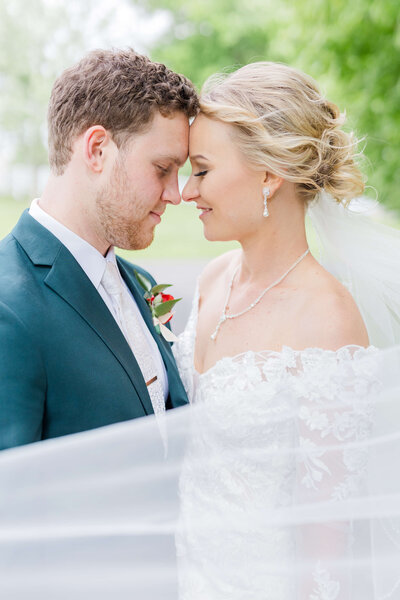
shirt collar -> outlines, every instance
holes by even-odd
[[[106,261],[110,261],[116,263],[114,248],[111,246],[105,257],[95,248],[85,240],[69,229],[47,213],[38,205],[38,198],[32,201],[29,211],[30,215],[59,239],[62,244],[69,250],[97,290],[99,286],[106,266]]]

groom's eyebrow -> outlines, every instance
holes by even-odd
[[[170,162],[175,163],[178,167],[182,167],[183,165],[186,161],[186,156],[183,160],[181,157],[168,155],[162,155],[158,158],[161,160],[166,160]]]

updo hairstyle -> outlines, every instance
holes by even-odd
[[[232,125],[234,140],[247,162],[256,168],[264,169],[296,184],[297,193],[308,204],[320,190],[325,190],[338,202],[346,203],[363,192],[364,186],[363,177],[355,162],[355,154],[358,143],[353,134],[344,132],[341,128],[345,120],[345,115],[341,114],[337,106],[323,97],[312,78],[295,69],[283,64],[268,62],[256,62],[243,67],[228,75],[215,75],[209,78],[204,86],[200,102],[201,112],[206,116]]]

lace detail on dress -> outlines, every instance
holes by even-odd
[[[339,598],[340,588],[340,584],[336,581],[332,581],[329,574],[327,570],[321,567],[320,563],[318,563],[314,572],[313,577],[317,587],[313,591],[310,597],[310,600],[336,600]]]
[[[180,489],[182,510],[181,528],[177,540],[182,600],[250,599],[255,600],[336,600],[346,575],[331,565],[331,557],[320,556],[317,548],[310,548],[310,541],[315,539],[312,525],[303,527],[301,532],[270,523],[275,511],[288,510],[293,503],[309,505],[315,502],[333,502],[356,495],[366,481],[366,452],[357,445],[369,436],[373,416],[368,397],[378,386],[375,375],[376,349],[348,346],[334,352],[314,348],[298,351],[285,347],[280,351],[246,352],[236,356],[223,358],[204,374],[196,374],[193,363],[198,297],[197,292],[186,330],[174,347],[174,352],[190,401],[203,409],[194,413],[189,446],[182,473]],[[352,524],[342,521],[326,529],[325,541],[344,556],[352,550]],[[289,576],[297,555],[315,565],[310,569],[307,595],[297,595],[294,577]],[[278,565],[276,573],[264,565]]]

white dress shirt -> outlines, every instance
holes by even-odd
[[[118,320],[117,316],[114,309],[112,299],[101,284],[101,280],[106,266],[106,262],[109,261],[116,263],[114,248],[110,247],[109,251],[105,257],[95,248],[87,242],[47,213],[39,206],[38,199],[32,201],[29,211],[29,214],[43,226],[47,229],[69,250],[85,273],[100,295],[113,316],[125,337],[126,335]],[[154,363],[157,369],[157,373],[163,388],[165,400],[168,395],[168,381],[165,366],[157,345],[146,324],[136,303],[129,289],[121,277],[121,280],[128,293],[132,303],[132,307],[143,330],[149,343]]]

